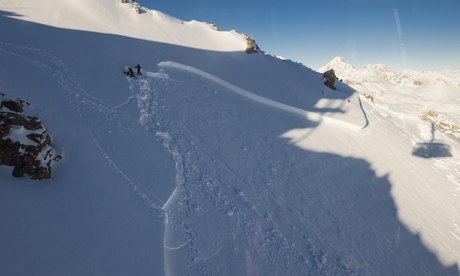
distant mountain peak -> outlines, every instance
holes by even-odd
[[[354,70],[356,69],[356,67],[346,62],[345,58],[337,56],[336,56],[327,64],[319,69],[320,72],[324,72],[330,70],[330,69],[334,69],[335,71]]]
[[[346,63],[346,62],[345,58],[338,56],[334,57],[330,62],[331,63]]]

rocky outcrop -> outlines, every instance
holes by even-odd
[[[260,53],[261,51],[259,47],[255,41],[254,39],[249,36],[245,35],[246,41],[247,46],[245,52],[248,54]]]
[[[24,109],[24,104],[25,102],[20,100],[16,101],[10,100],[5,100],[0,102],[0,110],[4,107],[14,112],[17,112],[22,113]]]
[[[141,7],[139,4],[135,3],[134,9],[137,14],[141,14],[145,12]]]
[[[132,3],[134,9],[137,14],[141,14],[145,12],[141,7],[136,1],[137,0],[121,0],[122,3]]]
[[[324,78],[324,84],[328,87],[332,89],[336,90],[335,83],[335,82],[337,79],[334,69],[331,69],[323,73],[322,77]]]
[[[435,129],[441,132],[457,139],[460,139],[460,125],[458,121],[444,114],[434,111],[429,110],[421,114],[421,119],[426,122],[430,123]]]
[[[52,164],[59,161],[62,157],[56,153],[52,146],[51,139],[42,121],[37,117],[24,114],[26,108],[29,104],[23,100],[19,100],[6,99],[5,95],[1,93],[0,98],[0,165],[10,166],[14,167],[12,175],[16,177],[20,177],[27,175],[34,179],[40,180],[51,178],[52,174]]]

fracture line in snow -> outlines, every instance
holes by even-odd
[[[219,255],[223,248],[221,245],[218,250],[212,254],[206,257],[196,257],[195,260],[200,261],[204,261],[204,262],[208,261],[214,257],[218,255]]]
[[[364,109],[360,95],[358,95],[358,97],[359,105],[362,111],[366,122],[364,126],[361,128],[363,129],[367,128],[369,125],[369,120],[367,114]]]
[[[271,107],[280,110],[303,117],[307,117],[307,119],[314,121],[318,123],[322,122],[354,130],[359,130],[363,128],[354,124],[332,118],[316,113],[305,110],[262,97],[232,84],[213,75],[199,69],[189,66],[169,61],[165,61],[158,64],[159,68],[172,68],[191,73],[202,77],[235,93],[254,101]]]
[[[190,241],[189,240],[187,241],[186,242],[175,247],[172,247],[165,245],[165,241],[163,245],[163,246],[165,249],[172,250],[178,250],[188,245],[189,243],[190,245]]]

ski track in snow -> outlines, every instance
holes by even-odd
[[[0,52],[19,58],[27,62],[53,77],[55,80],[65,92],[69,101],[76,110],[82,120],[90,131],[92,139],[101,154],[111,167],[123,178],[139,199],[151,212],[156,217],[162,221],[164,218],[164,213],[162,209],[164,203],[139,183],[135,183],[116,163],[102,145],[101,141],[95,136],[95,131],[88,122],[87,114],[82,111],[83,108],[90,106],[99,112],[103,112],[107,116],[121,115],[117,110],[128,104],[135,96],[130,97],[126,102],[117,107],[113,107],[101,100],[87,93],[75,79],[62,61],[55,56],[45,51],[38,49],[0,41]]]

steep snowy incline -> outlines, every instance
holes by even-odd
[[[369,163],[359,159],[340,156],[361,142],[361,147],[367,147],[367,140],[377,138],[367,131],[363,134],[326,122],[319,125],[285,109],[281,109],[237,92],[237,87],[195,68],[162,61],[159,72],[149,74],[140,81],[138,103],[145,116],[143,122],[164,141],[178,165],[178,186],[166,205],[165,270],[172,275],[198,274],[213,274],[217,271],[224,275],[301,275],[308,272],[314,275],[364,275],[375,272],[391,275],[436,274],[458,274],[455,267],[446,270],[420,242],[420,238],[409,231],[399,220],[390,190],[390,179],[401,185],[401,176],[395,168],[402,164],[387,165],[392,174],[379,176],[372,171]],[[312,144],[320,150],[319,140],[326,146],[338,149],[342,154],[336,155],[303,149]],[[407,172],[411,176],[420,175],[413,181],[423,185],[429,184],[423,178],[433,173],[423,173],[426,167]],[[426,211],[431,212],[430,207],[414,211],[416,216]],[[297,140],[293,146],[280,135]],[[305,129],[302,135],[291,135],[297,129]],[[395,152],[403,152],[409,145],[405,143]],[[421,200],[427,196],[423,192],[417,193]],[[179,267],[179,262],[188,264]],[[382,164],[374,164],[382,169]],[[458,242],[452,249],[458,248]]]
[[[246,47],[246,41],[243,35],[233,31],[227,32],[217,31],[212,25],[195,21],[186,22],[171,17],[160,12],[143,8],[143,14],[136,14],[133,3],[123,3],[119,0],[100,0],[96,1],[84,0],[22,0],[16,1],[0,0],[0,6],[3,11],[17,13],[24,20],[48,25],[63,28],[102,33],[120,35],[138,39],[142,39],[200,49],[219,51],[244,51]]]
[[[332,101],[339,101],[348,95],[333,95],[323,89],[320,75],[302,66],[261,55],[248,56],[239,45],[244,42],[243,36],[236,36],[229,45],[239,52],[228,52],[227,41],[205,24],[197,23],[184,24],[158,13],[157,24],[171,29],[153,31],[149,39],[136,39],[137,34],[118,35],[117,22],[121,21],[128,26],[142,26],[138,32],[150,33],[149,25],[136,25],[141,18],[152,18],[148,14],[136,15],[130,5],[122,5],[118,2],[81,0],[77,7],[74,1],[0,1],[0,23],[2,27],[0,43],[0,59],[4,65],[0,69],[0,91],[12,97],[19,97],[29,101],[49,128],[56,146],[64,156],[51,181],[38,184],[25,179],[12,179],[10,167],[0,167],[0,216],[5,223],[0,225],[1,247],[1,275],[125,275],[161,275],[165,273],[163,247],[165,214],[162,208],[181,178],[176,179],[180,166],[164,148],[152,132],[138,124],[140,116],[155,116],[137,108],[135,90],[139,83],[127,81],[121,71],[124,67],[140,63],[147,69],[155,70],[161,60],[170,60],[200,68],[234,84],[257,92],[262,96],[293,107],[331,114],[340,107],[316,110],[313,105],[320,97],[328,98]],[[198,44],[209,41],[213,51],[200,50]],[[160,38],[168,36],[170,44],[162,43]],[[362,117],[357,116],[358,124],[362,124]],[[292,80],[288,85],[285,81],[287,76]],[[191,26],[186,32],[184,25]]]
[[[159,144],[152,143],[152,138],[145,129],[138,125],[138,119],[115,110],[100,100],[88,94],[75,79],[61,60],[51,54],[31,48],[1,43],[0,57],[8,66],[2,69],[1,90],[9,95],[29,100],[38,116],[49,124],[55,146],[59,148],[64,158],[60,166],[55,169],[53,179],[42,184],[23,179],[12,179],[10,167],[1,167],[1,217],[5,222],[0,227],[0,235],[2,239],[1,275],[29,275],[35,273],[39,275],[94,275],[109,274],[113,275],[148,274],[152,271],[162,272],[163,256],[151,249],[162,245],[164,215],[161,209],[168,196],[172,192],[175,172],[168,155]],[[137,260],[143,265],[133,265],[133,260]]]
[[[446,156],[424,156],[423,148],[413,150],[431,130],[430,126],[418,136],[413,121],[390,116],[345,84],[339,83],[336,92],[325,87],[320,74],[296,63],[261,54],[246,55],[244,36],[233,32],[220,32],[205,23],[180,21],[153,10],[137,15],[132,5],[113,0],[26,0],[12,1],[0,0],[0,61],[0,92],[27,100],[47,126],[57,149],[64,155],[51,180],[39,183],[10,177],[11,167],[0,166],[0,216],[5,223],[0,224],[0,275],[350,275],[458,275],[460,244],[459,212],[457,196],[460,190],[457,142],[438,132],[432,145],[444,146]],[[143,66],[144,75],[131,79],[122,74],[122,69],[138,63]]]

